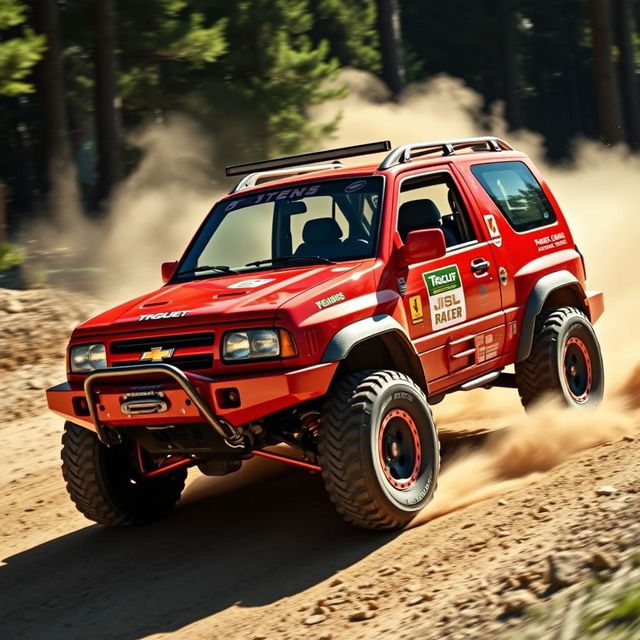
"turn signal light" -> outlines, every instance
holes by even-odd
[[[289,332],[283,329],[279,329],[280,345],[280,358],[286,358],[293,357],[297,355],[297,350],[294,341]]]

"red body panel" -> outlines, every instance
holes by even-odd
[[[377,257],[328,265],[280,268],[165,285],[158,290],[114,308],[86,322],[74,331],[69,346],[97,341],[105,343],[109,366],[140,361],[140,353],[112,353],[113,343],[148,338],[161,347],[166,336],[192,336],[207,332],[213,333],[213,345],[177,348],[174,356],[187,358],[211,356],[211,362],[189,378],[215,413],[236,427],[326,394],[339,363],[321,363],[327,345],[340,330],[360,320],[382,314],[390,315],[405,329],[419,357],[432,395],[448,391],[471,379],[513,363],[518,344],[525,306],[535,283],[546,274],[562,270],[572,273],[586,291],[583,265],[564,217],[547,185],[529,159],[517,151],[458,154],[448,157],[426,158],[379,171],[375,165],[312,173],[313,181],[351,176],[382,175],[386,178]],[[396,230],[399,185],[404,178],[432,172],[447,172],[452,178],[466,207],[477,242],[451,249],[441,258],[400,268],[396,255],[402,243]],[[470,170],[474,164],[516,160],[525,163],[537,178],[558,218],[554,223],[519,234],[510,225]],[[225,330],[276,327],[290,331],[298,351],[294,358],[257,363],[223,364],[219,349]],[[185,393],[167,383],[168,412],[152,415],[126,416],[120,410],[120,399],[129,387],[114,385],[100,387],[99,417],[105,424],[115,427],[203,421],[196,408],[185,405]],[[452,266],[457,267],[466,305],[465,321],[440,328],[430,313],[426,284],[429,275]],[[68,373],[69,383],[48,390],[49,408],[75,422],[93,429],[89,416],[77,414],[71,399],[83,397],[82,375]],[[241,403],[237,408],[222,408],[216,399],[216,389],[237,388]],[[602,294],[593,291],[584,299],[593,322],[603,311]],[[311,179],[305,175],[269,182],[269,187],[302,183]],[[490,263],[484,274],[473,273],[471,263],[480,259]],[[419,297],[424,317],[416,322],[410,306]],[[318,302],[341,293],[341,302],[323,308]],[[500,241],[489,230],[485,215],[494,216]],[[254,279],[264,280],[259,286],[241,284]],[[406,292],[400,291],[399,278],[406,282]],[[259,185],[245,192],[265,188]]]

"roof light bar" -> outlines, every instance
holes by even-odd
[[[376,142],[350,146],[334,149],[297,155],[226,167],[225,172],[227,176],[243,175],[250,173],[292,167],[312,163],[316,163],[388,151],[392,148],[390,141]]]
[[[326,164],[314,164],[273,170],[260,172],[250,173],[239,180],[237,184],[233,187],[229,193],[235,193],[243,189],[255,186],[262,178],[277,178],[283,176],[293,175],[307,173],[317,171],[322,171],[342,168],[344,165],[338,161],[333,161],[332,163]]]

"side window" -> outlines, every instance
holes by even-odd
[[[444,234],[447,247],[454,247],[477,239],[462,201],[450,175],[443,173],[406,179],[402,183],[399,195],[398,224],[398,231],[403,242],[410,231],[426,228],[441,228]]]
[[[555,213],[536,179],[526,165],[521,162],[498,162],[471,166],[471,171],[513,228],[517,231],[525,231],[553,223],[556,219]]]

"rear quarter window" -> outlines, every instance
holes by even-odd
[[[538,182],[529,169],[523,162],[501,162],[482,164],[472,166],[471,170],[474,175],[510,224],[517,231],[524,231],[548,225],[556,221],[556,214]]]

